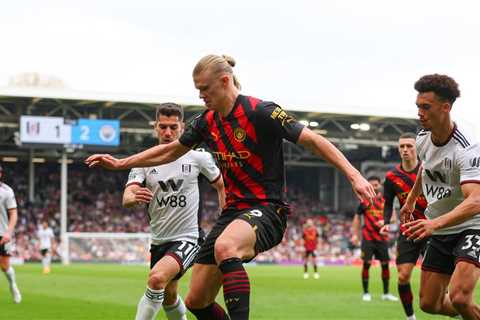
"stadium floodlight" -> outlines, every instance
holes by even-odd
[[[369,131],[370,129],[370,125],[367,123],[362,123],[359,125],[359,129],[362,131]]]
[[[18,158],[16,157],[3,157],[2,160],[4,162],[17,162],[18,160]]]
[[[318,127],[319,125],[319,123],[315,121],[311,121],[309,124],[310,127]]]
[[[356,123],[354,123],[350,125],[350,128],[354,130],[359,130],[360,128],[360,124]]]
[[[305,126],[309,126],[309,121],[307,120],[300,120],[299,123]]]
[[[35,163],[45,163],[46,161],[46,159],[44,158],[33,158],[32,162]]]

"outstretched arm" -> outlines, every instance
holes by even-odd
[[[118,159],[108,154],[96,154],[89,157],[84,161],[89,167],[100,166],[112,170],[116,170],[129,169],[135,167],[148,167],[165,164],[173,161],[179,158],[191,149],[183,145],[177,140],[167,144],[158,145],[144,151],[122,159]]]
[[[345,157],[336,147],[325,138],[315,133],[307,128],[304,127],[297,142],[315,154],[318,155],[333,165],[345,175],[351,183],[355,193],[360,200],[369,200],[369,201],[375,197],[375,192],[370,184],[360,173],[357,169],[353,167],[349,161]]]
[[[225,206],[226,202],[225,198],[226,198],[225,194],[225,190],[223,178],[221,174],[220,175],[218,179],[216,179],[212,184],[211,182],[212,187],[216,189],[218,197],[219,207],[221,213],[222,210]]]
[[[409,238],[416,241],[421,240],[431,235],[434,231],[456,225],[460,224],[476,215],[480,212],[480,184],[474,183],[467,183],[460,186],[464,197],[463,201],[451,211],[445,214],[431,220],[416,220],[405,224],[406,229],[406,233],[410,235]]]

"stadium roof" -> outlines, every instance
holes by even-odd
[[[59,88],[50,88],[19,86],[6,86],[0,88],[0,97],[20,97],[27,98],[31,97],[43,99],[76,100],[84,103],[93,102],[103,102],[111,105],[115,103],[122,103],[149,104],[153,105],[166,102],[175,102],[187,106],[192,106],[201,107],[199,100],[191,97],[183,97],[163,95],[132,94],[122,93],[90,92]],[[389,118],[393,118],[416,119],[416,114],[404,109],[398,109],[393,110],[384,108],[377,108],[369,106],[347,106],[321,105],[312,105],[308,106],[302,105],[289,104],[283,108],[292,111],[312,113],[316,113],[367,116]]]
[[[157,143],[152,127],[154,122],[156,104],[167,102],[175,102],[183,105],[185,109],[185,118],[188,119],[205,109],[197,99],[157,95],[140,95],[77,91],[69,89],[58,89],[31,87],[0,87],[0,146],[3,154],[10,154],[27,152],[17,148],[20,115],[59,116],[70,119],[87,118],[117,119],[121,121],[121,144],[117,154],[130,154]],[[344,151],[352,159],[370,159],[373,154],[384,154],[384,148],[396,147],[398,136],[402,133],[416,131],[417,121],[400,112],[385,110],[381,113],[364,107],[339,108],[334,106],[323,106],[306,107],[290,105],[282,106],[298,119],[326,137]],[[290,144],[286,150],[286,157],[292,161],[305,161],[310,160],[318,162],[316,158],[299,146]],[[81,156],[80,150],[75,156]]]

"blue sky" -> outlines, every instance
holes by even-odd
[[[362,107],[371,110],[398,112],[415,114],[413,82],[423,74],[436,72],[450,74],[461,84],[462,96],[455,106],[455,115],[471,119],[477,117],[480,98],[477,75],[480,69],[480,25],[478,1],[372,1],[249,1],[179,1],[166,5],[164,1],[7,1],[0,12],[0,35],[2,42],[0,65],[0,86],[7,84],[10,77],[21,72],[36,72],[55,76],[64,80],[70,88],[77,90],[175,96],[185,101],[199,102],[191,80],[191,70],[198,59],[209,53],[228,54],[237,59],[236,72],[243,86],[243,92],[286,105],[307,106],[320,109],[324,106],[353,110]]]

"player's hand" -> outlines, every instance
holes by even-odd
[[[0,241],[0,245],[2,245],[9,242],[11,240],[11,236],[10,232],[6,231],[8,232],[6,232],[2,235],[2,239]]]
[[[147,188],[142,187],[135,191],[135,201],[138,203],[144,203],[148,204],[152,199],[153,197],[153,193]]]
[[[110,170],[119,170],[124,169],[122,160],[114,157],[109,154],[95,154],[85,159],[85,163],[91,168],[95,166],[100,166]]]
[[[352,187],[355,194],[358,198],[361,201],[366,200],[370,203],[372,203],[373,199],[376,197],[376,193],[372,186],[362,175],[358,174],[352,181]]]
[[[387,225],[383,225],[380,230],[380,234],[384,236],[388,236],[390,233],[390,229],[388,223]]]
[[[411,221],[404,224],[405,231],[404,229],[403,235],[407,237],[408,240],[420,241],[432,235],[433,231],[437,228],[434,220],[420,219],[417,220]]]
[[[353,236],[352,234],[351,241],[351,242],[353,245],[358,247],[360,243],[358,236],[354,234]]]
[[[407,201],[402,207],[400,211],[400,221],[402,225],[409,222],[414,220],[412,215],[415,208],[415,202],[412,204]]]

